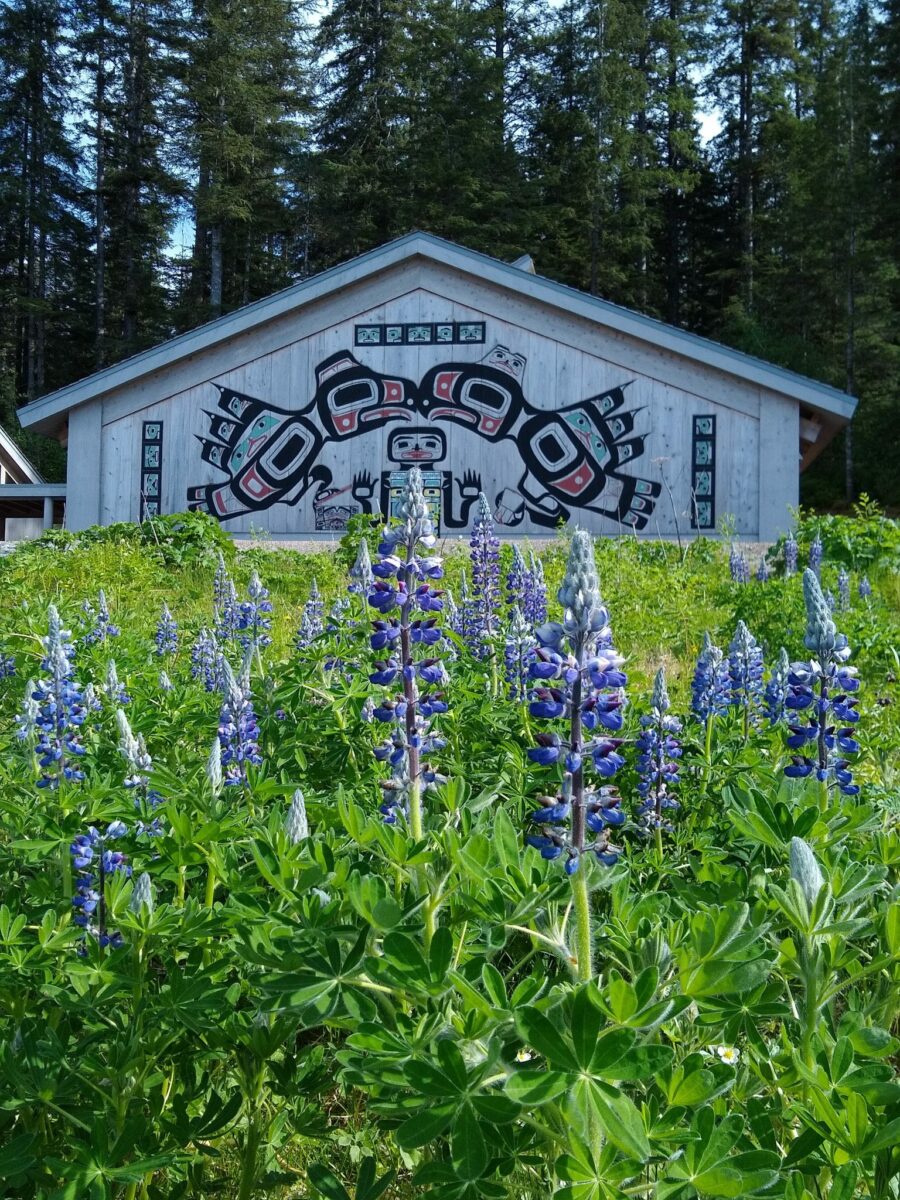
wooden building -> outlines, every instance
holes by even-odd
[[[710,530],[729,513],[742,537],[769,541],[788,528],[802,470],[852,415],[857,402],[848,394],[536,275],[528,257],[510,265],[424,233],[413,233],[33,402],[19,412],[22,425],[68,440],[67,524],[74,528],[193,508],[209,512],[235,533],[264,528],[273,535],[332,534],[355,513],[389,510],[405,469],[419,465],[442,533],[467,529],[479,490],[487,493],[504,533],[544,533],[567,521],[606,535],[632,530],[651,536]]]
[[[46,529],[62,521],[64,516],[65,485],[47,484],[25,454],[4,429],[0,426],[0,540],[17,540],[38,536]]]

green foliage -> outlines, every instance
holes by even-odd
[[[628,820],[619,867],[588,873],[596,977],[573,983],[571,889],[564,873],[522,842],[524,820],[548,785],[546,773],[528,761],[532,718],[492,689],[489,666],[459,646],[450,668],[442,761],[450,782],[428,797],[423,840],[380,820],[376,731],[361,719],[370,654],[362,627],[347,624],[298,657],[289,645],[313,576],[328,602],[344,592],[345,575],[333,556],[253,549],[230,561],[239,593],[255,567],[272,592],[274,638],[251,675],[263,761],[244,786],[213,790],[204,771],[221,701],[190,677],[191,634],[210,621],[215,542],[199,553],[205,523],[171,521],[151,531],[131,527],[22,548],[0,563],[0,596],[7,616],[0,651],[16,656],[17,676],[0,680],[0,1174],[9,1198],[305,1197],[327,1200],[547,1200],[611,1200],[622,1193],[681,1198],[892,1196],[900,1173],[896,1018],[900,986],[897,617],[886,602],[892,578],[883,567],[872,598],[836,615],[862,675],[858,799],[782,777],[788,754],[781,729],[721,718],[706,749],[703,729],[687,719],[675,827],[658,848]],[[773,656],[783,643],[798,658],[804,633],[799,579],[732,585],[723,547],[706,539],[679,547],[627,539],[596,543],[601,586],[630,675],[621,792],[629,815],[637,805],[632,749],[656,667],[665,660],[675,712],[686,717],[689,674],[704,630],[724,641],[743,618]],[[79,606],[103,586],[122,636],[77,652],[77,677],[96,686],[101,706],[84,721],[85,783],[38,790],[33,753],[14,734],[24,679],[37,675],[50,598],[78,636],[85,625]],[[102,949],[74,926],[63,865],[73,836],[116,819],[132,829],[120,844],[135,872],[106,885],[107,919],[123,934],[123,947]],[[126,715],[152,755],[162,835],[139,837],[112,705],[100,690],[110,656],[132,698]],[[163,599],[182,627],[178,654],[158,659],[151,639]],[[285,814],[297,786],[305,793],[311,836],[295,844],[284,833]],[[551,595],[564,569],[563,540],[541,552]],[[151,876],[155,904],[132,912],[134,879]],[[838,537],[860,556],[870,533],[855,526]],[[792,839],[805,842],[807,875],[792,869]],[[463,556],[450,554],[448,576],[458,580]],[[160,690],[160,665],[175,687]]]

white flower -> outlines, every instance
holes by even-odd
[[[532,1060],[533,1054],[528,1049],[523,1047],[516,1053],[516,1062],[527,1062]]]
[[[733,1046],[721,1045],[716,1047],[716,1053],[721,1060],[728,1065],[736,1066],[740,1058],[740,1053],[739,1049]]]

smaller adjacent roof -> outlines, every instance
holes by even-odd
[[[10,484],[38,484],[43,482],[42,476],[33,465],[21,449],[6,432],[1,426],[0,429],[0,463],[5,469]]]

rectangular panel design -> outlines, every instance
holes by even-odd
[[[695,415],[693,419],[692,440],[692,478],[691,527],[697,529],[715,529],[715,453],[716,419],[715,415]]]
[[[138,508],[141,520],[160,515],[163,421],[143,421],[142,431],[140,492]]]
[[[484,344],[486,336],[485,321],[439,321],[438,322],[376,323],[359,324],[354,326],[354,342],[356,347],[383,346],[474,344]]]

